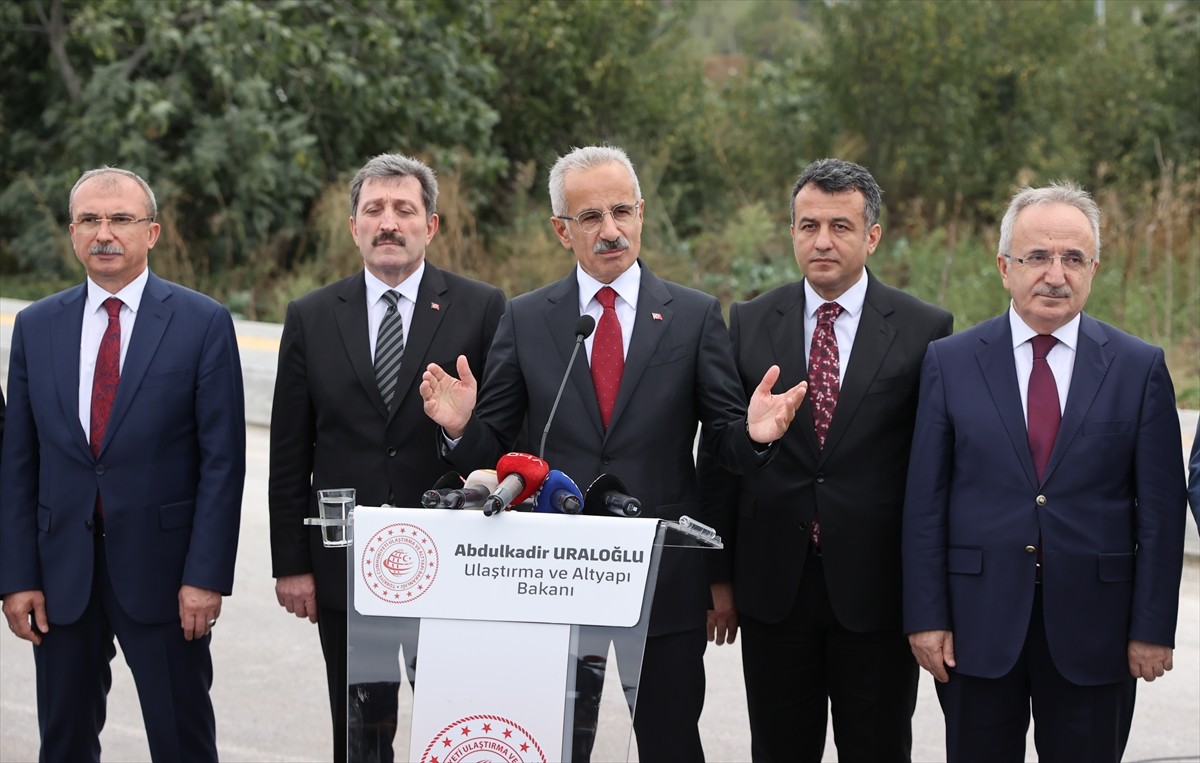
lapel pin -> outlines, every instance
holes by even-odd
[[[436,311],[440,311],[440,304],[436,302],[431,302],[430,305],[431,309],[435,310]]]
[[[652,319],[658,321],[664,320],[663,319],[662,314],[657,312],[652,312]]]

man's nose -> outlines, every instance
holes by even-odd
[[[832,238],[830,228],[823,226],[819,226],[817,237],[814,243],[815,248],[823,251],[832,249]]]
[[[600,234],[603,240],[610,241],[616,240],[622,235],[620,230],[615,221],[615,217],[610,213],[607,213],[602,216],[602,221],[600,230]]]
[[[1066,271],[1061,257],[1057,256],[1051,258],[1050,263],[1045,272],[1044,279],[1048,282],[1055,284],[1060,284],[1065,283],[1066,279],[1065,275]]]

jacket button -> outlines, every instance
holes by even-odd
[[[815,478],[816,482],[819,484],[823,484],[825,480],[823,473],[818,473]]]
[[[1031,545],[1027,545],[1024,550],[1028,554],[1034,554],[1037,550],[1035,546]]]
[[[803,532],[807,532],[808,530],[808,525],[807,523],[803,521],[799,523],[799,529]]]
[[[391,447],[389,446],[386,450],[386,455],[390,458],[396,456],[398,451],[395,447]]]
[[[1046,505],[1047,501],[1046,497],[1043,495],[1038,495],[1036,498],[1036,503],[1038,506],[1042,506]]]
[[[102,464],[97,464],[95,468],[95,473],[98,475],[102,475],[106,472],[106,467]]]
[[[611,456],[606,455],[601,458],[602,463],[606,465],[610,464],[613,460]]]
[[[89,532],[93,532],[94,528],[93,520],[85,520],[84,525],[85,529]]]

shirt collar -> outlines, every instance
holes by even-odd
[[[844,311],[852,316],[857,316],[863,309],[868,280],[865,269],[856,282],[834,300],[827,300],[817,294],[808,281],[804,279],[805,301],[805,313],[807,318],[812,318],[819,307],[827,301],[833,301],[838,303]]]
[[[383,293],[390,290],[398,292],[401,296],[408,299],[411,303],[415,304],[419,288],[425,267],[425,263],[423,260],[416,270],[397,286],[391,287],[372,274],[369,270],[364,270],[368,306],[374,306],[382,297]]]
[[[137,277],[115,294],[111,293],[93,281],[89,276],[87,280],[87,298],[85,308],[89,313],[100,309],[105,300],[114,296],[121,300],[135,315],[138,311],[145,287],[148,281],[149,269],[145,268]]]
[[[623,300],[631,306],[636,307],[640,288],[640,263],[635,260],[633,264],[610,284],[601,283],[590,275],[577,265],[576,270],[577,280],[579,289],[580,313],[584,313],[588,305],[602,287],[611,286]]]
[[[1009,316],[1010,328],[1014,349],[1038,334],[1038,332],[1029,327],[1023,320],[1012,305],[1010,300]],[[1052,334],[1059,342],[1074,351],[1078,345],[1078,334],[1081,321],[1081,314],[1076,314],[1072,320],[1055,330]]]

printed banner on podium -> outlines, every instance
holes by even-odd
[[[421,621],[421,675],[436,676],[438,680],[420,680],[415,687],[409,760],[429,763],[544,763],[561,759],[568,645],[571,627],[564,625],[498,622],[470,622],[430,619]]]
[[[376,616],[486,620],[595,625],[632,626],[639,620],[658,520],[507,512],[490,518],[477,511],[387,508],[358,506],[354,511],[355,554],[354,607],[361,615]]]

